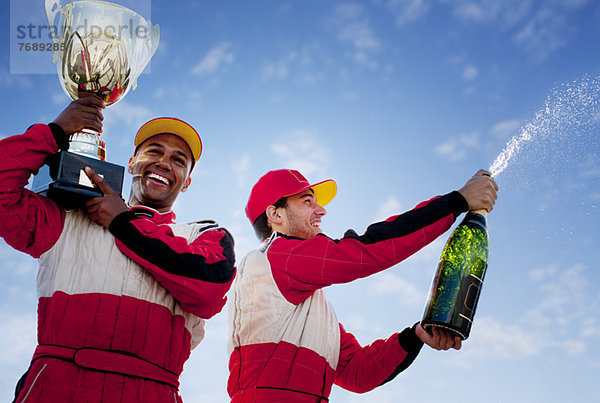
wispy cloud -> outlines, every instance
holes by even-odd
[[[278,158],[283,166],[296,169],[303,173],[310,181],[312,176],[317,179],[325,176],[329,163],[330,151],[316,140],[316,136],[308,130],[302,129],[298,129],[288,132],[283,136],[286,140],[275,143],[271,146],[271,150]]]
[[[516,130],[520,127],[520,122],[516,120],[508,120],[506,121],[500,122],[494,125],[491,130],[491,133],[495,136],[500,139],[506,139],[515,134]]]
[[[272,79],[283,79],[287,78],[289,74],[290,64],[296,59],[297,55],[295,52],[290,52],[283,58],[279,60],[269,62],[262,67],[261,71],[261,75],[264,80],[268,81]]]
[[[480,146],[479,134],[475,132],[473,133],[463,134],[450,138],[445,142],[435,147],[434,152],[452,161],[456,161],[464,159],[468,154],[470,150],[479,148]]]
[[[32,352],[36,345],[36,324],[37,324],[35,312],[19,313],[12,313],[0,312],[0,354],[2,357],[2,364],[0,367],[0,389],[4,391],[13,390],[17,381],[21,374],[25,371],[30,360]]]
[[[462,361],[465,363],[471,359],[493,358],[512,359],[519,359],[538,354],[547,346],[544,341],[545,339],[529,329],[520,326],[516,324],[509,324],[503,323],[494,318],[484,317],[476,317],[467,346],[463,352],[464,356]]]
[[[453,69],[462,80],[467,83],[471,83],[479,77],[480,73],[480,69],[472,63],[467,60],[467,56],[463,54],[456,54],[447,58],[447,62],[451,65]]]
[[[120,124],[125,123],[130,126],[134,126],[141,122],[144,122],[152,117],[152,110],[145,106],[138,104],[132,104],[124,100],[117,103],[105,111],[104,114],[110,113],[111,117],[115,117],[120,120]]]
[[[292,49],[276,60],[269,61],[262,66],[261,71],[261,77],[264,81],[292,79],[294,82],[298,82],[306,84],[313,84],[322,80],[323,76],[318,67],[327,64],[326,56],[318,44],[313,43],[304,45],[298,49]]]
[[[107,153],[111,153],[111,148],[115,146],[125,147],[131,150],[134,135],[142,124],[154,117],[152,110],[144,106],[137,104],[133,104],[124,100],[122,100],[103,111],[105,117],[103,131],[103,135],[107,143]]]
[[[587,317],[586,313],[592,301],[587,301],[588,295],[586,291],[588,287],[588,282],[584,273],[585,269],[583,265],[576,264],[567,269],[558,270],[551,267],[544,272],[544,276],[538,277],[538,289],[541,297],[537,305],[526,311],[524,317],[524,322],[539,328],[560,328],[564,329],[572,323]]]
[[[389,272],[385,272],[377,276],[376,281],[370,288],[369,292],[373,295],[381,296],[384,295],[393,295],[400,300],[400,304],[407,306],[421,306],[423,303],[423,292],[417,287],[403,278]]]
[[[358,64],[374,69],[378,68],[378,64],[374,57],[376,53],[380,51],[382,47],[374,31],[362,5],[355,3],[344,3],[336,6],[330,22],[336,31],[338,40],[343,44],[349,46],[351,57]]]
[[[231,45],[228,41],[211,48],[198,64],[191,69],[192,74],[201,75],[208,75],[213,74],[219,70],[222,66],[230,64],[235,60],[235,55],[230,51]]]
[[[424,17],[429,11],[432,5],[432,0],[388,0],[386,6],[393,12],[395,19],[395,23],[398,27],[402,27],[410,23],[418,20]]]
[[[501,2],[492,0],[461,0],[457,1],[447,1],[454,9],[454,15],[461,20],[466,21],[483,24],[492,22],[498,24],[502,27],[508,27],[513,26],[523,19],[531,9],[533,5],[532,0],[521,0],[505,1]]]
[[[476,66],[472,65],[467,65],[463,70],[461,76],[464,81],[471,81],[475,80],[478,76],[479,75],[479,71]]]
[[[556,264],[534,269],[527,274],[530,281],[532,300],[537,302],[513,323],[504,323],[498,319],[486,317],[476,317],[474,323],[468,346],[464,352],[466,358],[487,358],[520,359],[541,354],[547,350],[555,350],[570,356],[581,355],[587,351],[589,344],[596,344],[600,336],[600,324],[595,316],[599,301],[590,290],[589,283],[585,267],[579,263],[565,269]],[[577,327],[573,327],[573,323],[578,323]]]
[[[531,54],[536,59],[540,61],[546,59],[549,54],[565,45],[568,41],[569,36],[572,34],[572,29],[568,25],[564,14],[557,10],[549,8],[543,8],[535,13],[518,31],[514,37],[515,43]]]
[[[232,170],[235,178],[238,185],[243,185],[247,182],[247,178],[246,174],[247,174],[250,161],[250,155],[246,154],[236,159],[232,164]]]
[[[528,53],[537,61],[543,61],[552,53],[566,45],[577,28],[568,24],[568,16],[577,12],[590,3],[590,0],[580,0],[553,2],[535,2],[531,0],[517,0],[500,2],[492,0],[463,0],[459,1],[448,2],[454,9],[454,15],[461,20],[481,24],[491,24],[492,29],[498,29],[507,33],[512,37],[515,44]]]
[[[545,60],[551,54],[566,45],[577,28],[568,23],[569,16],[578,12],[593,1],[589,0],[578,0],[546,2],[542,1],[524,0],[497,1],[491,0],[439,0],[439,4],[450,7],[455,18],[464,22],[483,25],[487,24],[490,29],[499,31],[511,37],[514,44],[526,52],[535,60],[540,62]],[[390,0],[385,5],[394,12],[397,27],[401,27],[426,17],[432,7],[432,3],[425,0]]]
[[[32,87],[33,83],[28,77],[27,75],[19,74],[11,74],[7,69],[0,65],[0,88],[17,86],[24,89],[28,89]]]
[[[401,205],[399,201],[393,196],[389,196],[384,202],[380,204],[376,215],[374,219],[375,222],[384,220],[391,216],[396,215],[401,213]]]

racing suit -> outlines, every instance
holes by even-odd
[[[179,376],[188,357],[204,336],[204,320],[220,312],[226,301],[225,296],[235,274],[233,240],[229,233],[212,221],[176,225],[174,212],[160,213],[147,207],[135,207],[117,216],[107,229],[92,222],[81,209],[65,211],[51,200],[25,189],[29,177],[41,167],[47,157],[55,153],[66,138],[59,126],[33,125],[24,134],[0,140],[0,234],[9,245],[40,260],[37,280],[38,306],[38,344],[16,402],[182,402],[178,391]]]
[[[360,393],[368,391],[392,379],[414,361],[423,344],[416,335],[413,327],[364,347],[338,322],[333,308],[324,296],[323,288],[333,284],[345,283],[374,274],[392,266],[413,254],[450,228],[458,215],[469,208],[461,193],[453,192],[422,203],[409,212],[372,225],[360,236],[350,229],[341,239],[334,240],[321,233],[310,239],[302,239],[275,233],[262,249],[251,252],[240,262],[233,288],[234,292],[229,310],[229,349],[230,353],[228,391],[233,402],[318,402],[327,401],[334,383],[346,389]]]

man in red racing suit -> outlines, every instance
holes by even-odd
[[[228,390],[233,402],[327,402],[334,383],[351,391],[362,393],[388,382],[413,362],[424,343],[436,349],[461,348],[461,339],[440,328],[434,328],[431,336],[418,324],[364,347],[338,322],[334,310],[325,297],[323,288],[333,284],[345,283],[374,274],[392,266],[413,254],[448,230],[459,214],[473,208],[492,209],[496,196],[496,184],[480,170],[461,190],[421,203],[409,212],[372,225],[361,236],[350,230],[339,240],[332,239],[321,233],[320,222],[326,212],[323,206],[333,199],[337,189],[334,181],[328,180],[312,185],[297,171],[284,169],[268,172],[253,187],[246,208],[246,213],[259,237],[266,241],[262,248],[247,255],[239,265],[229,312],[230,353]]]
[[[101,130],[101,101],[90,96],[71,103],[52,124],[35,124],[23,134],[0,140],[0,233],[7,244],[40,260],[37,281],[38,303],[38,344],[30,368],[17,387],[16,402],[182,402],[177,388],[184,363],[204,336],[204,321],[221,311],[235,272],[232,236],[212,220],[176,225],[171,207],[178,194],[190,185],[190,173],[201,152],[201,141],[195,130],[185,122],[172,118],[158,118],[144,124],[136,136],[136,151],[129,164],[129,172],[134,175],[129,206],[95,173],[87,171],[88,176],[103,192],[105,196],[88,201],[85,208],[66,211],[51,200],[25,189],[29,177],[41,167],[48,157],[67,147],[68,135],[85,126]]]

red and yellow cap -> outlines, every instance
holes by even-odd
[[[310,188],[312,189],[315,195],[317,203],[322,206],[326,205],[335,197],[337,190],[337,186],[335,182],[330,179],[320,182],[311,185],[306,178],[297,170],[285,169],[270,171],[261,177],[253,187],[245,209],[246,215],[253,224],[261,214],[266,211],[267,207],[277,202],[280,198],[290,196]]]
[[[138,131],[135,137],[134,143],[136,148],[146,140],[156,135],[166,133],[175,135],[183,139],[188,145],[194,159],[194,163],[198,161],[202,152],[202,143],[199,135],[193,127],[187,123],[179,119],[170,117],[160,117],[151,120],[144,124]]]

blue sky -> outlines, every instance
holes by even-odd
[[[425,347],[413,365],[393,382],[361,396],[334,387],[331,402],[442,402],[527,402],[600,401],[597,379],[600,375],[600,299],[599,284],[600,194],[600,89],[600,2],[583,0],[509,1],[474,0],[258,1],[153,1],[122,2],[131,7],[138,5],[161,27],[161,40],[149,70],[138,79],[138,88],[104,112],[108,160],[125,165],[130,155],[134,133],[143,122],[158,116],[175,116],[191,122],[203,137],[204,153],[193,174],[192,185],[174,206],[179,222],[214,218],[234,234],[238,258],[259,245],[242,211],[252,184],[266,171],[285,167],[299,169],[312,181],[335,178],[339,189],[322,227],[331,237],[340,237],[348,227],[362,232],[370,222],[410,209],[422,200],[460,188],[478,168],[488,168],[512,137],[527,139],[497,179],[501,195],[488,220],[490,235],[490,261],[472,332],[460,352],[438,352]],[[341,322],[364,344],[386,337],[420,320],[436,263],[450,231],[412,258],[373,277],[326,290]],[[68,103],[48,54],[29,63],[46,74],[15,74],[10,63],[33,55],[18,54],[12,35],[17,16],[28,3],[27,14],[33,23],[43,24],[43,0],[12,1],[2,4],[2,23],[12,31],[0,43],[1,137],[22,133],[31,123],[52,121]],[[0,321],[0,400],[7,401],[15,382],[28,365],[35,344],[36,298],[35,289],[36,261],[1,244]],[[226,309],[207,323],[207,336],[187,362],[180,391],[186,402],[227,402]],[[125,195],[129,192],[130,178],[125,179]]]

